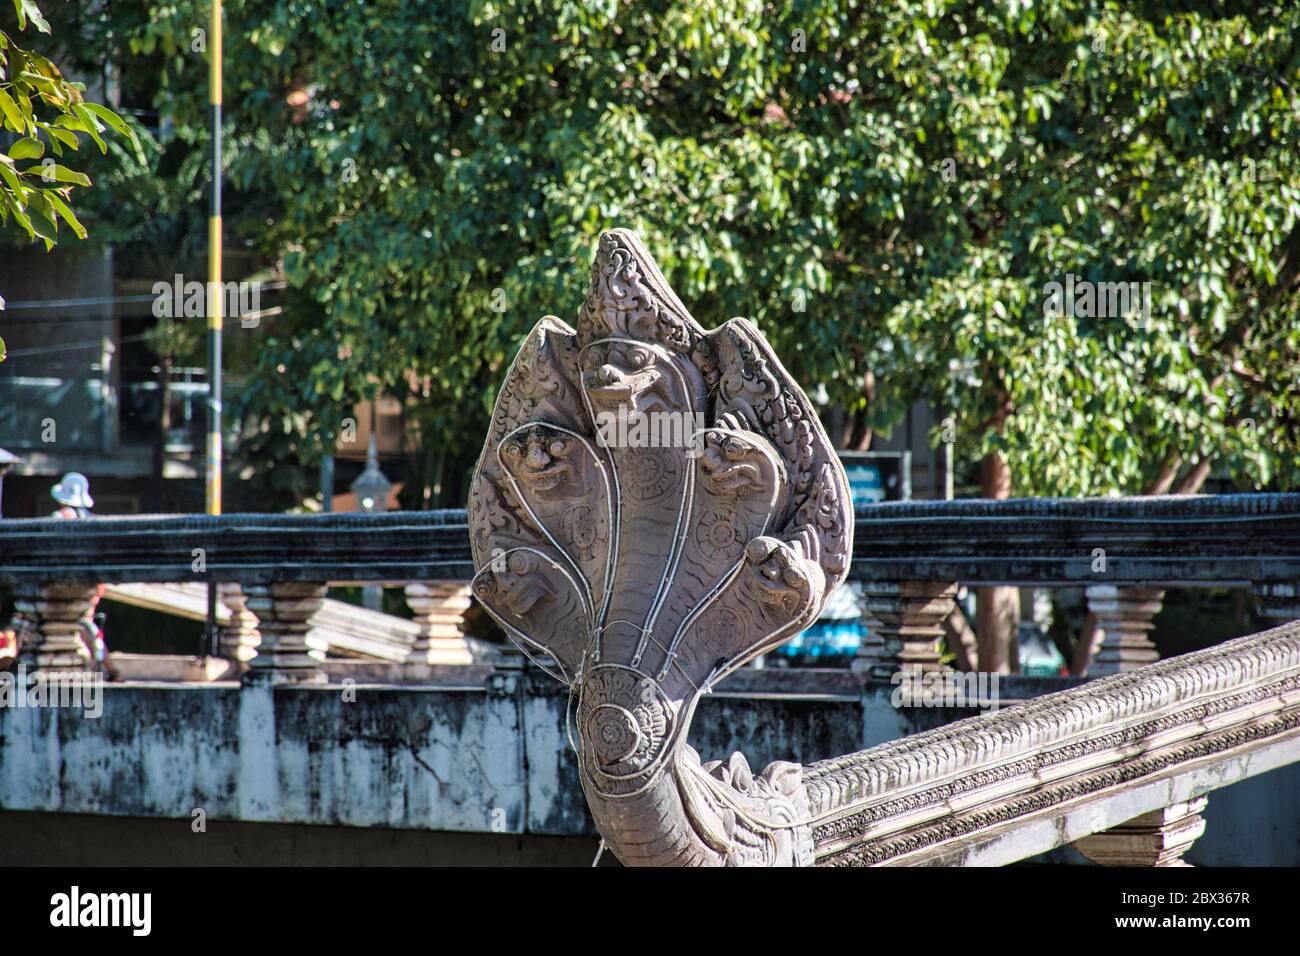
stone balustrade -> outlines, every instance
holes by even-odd
[[[427,679],[431,667],[473,663],[457,622],[469,604],[467,581],[470,571],[463,510],[414,514],[294,516],[271,515],[187,516],[100,519],[72,524],[44,519],[0,523],[0,582],[13,585],[17,608],[31,628],[26,641],[30,670],[84,671],[87,659],[76,631],[98,584],[217,583],[220,603],[218,653],[232,661],[249,682],[312,683],[326,680],[320,641],[311,636],[314,628],[335,636],[343,651],[398,663],[407,679]],[[326,584],[377,582],[403,585],[415,619],[408,621],[325,601]]]
[[[922,501],[859,507],[851,579],[861,582],[876,634],[864,644],[854,668],[883,678],[900,669],[928,670],[937,667],[936,641],[946,606],[928,599],[958,584],[974,587],[1004,585],[1083,588],[1088,610],[1098,625],[1075,671],[1100,675],[1132,670],[1155,660],[1158,655],[1148,636],[1167,587],[1224,587],[1252,589],[1261,615],[1276,621],[1299,620],[1300,495],[1251,494],[1226,496]]]
[[[883,679],[900,669],[940,669],[937,645],[957,584],[973,587],[998,584],[1084,588],[1089,609],[1097,618],[1092,675],[1129,671],[1157,657],[1147,635],[1165,587],[1251,587],[1262,615],[1283,622],[1300,617],[1300,495],[1249,494],[1232,496],[924,501],[881,504],[857,509],[851,579],[861,584],[872,627],[855,669]],[[456,622],[469,603],[466,585],[473,575],[465,511],[452,510],[374,515],[250,515],[107,518],[74,523],[45,519],[0,522],[0,585],[9,584],[27,620],[38,622],[39,643],[32,642],[33,665],[70,669],[84,666],[74,628],[97,583],[216,581],[229,615],[220,635],[222,654],[245,665],[253,660],[260,637],[248,601],[249,587],[285,583],[382,582],[404,586],[415,620],[405,661],[415,680],[425,667],[467,662],[463,643],[456,640]]]
[[[1008,709],[957,722],[859,752],[803,767],[818,865],[1002,865],[1072,842],[1088,858],[1107,865],[1175,865],[1203,828],[1204,795],[1233,782],[1300,760],[1300,622],[1291,624],[1034,699]]]
[[[1252,587],[1264,615],[1283,622],[1300,618],[1300,496],[1244,495],[1227,497],[981,502],[913,502],[858,509],[850,578],[859,581],[875,626],[860,669],[841,705],[822,693],[808,697],[821,710],[863,701],[854,721],[862,743],[881,746],[803,766],[814,862],[821,864],[1007,863],[1067,844],[1100,864],[1178,865],[1204,826],[1204,796],[1218,787],[1300,760],[1300,624],[1291,624],[1190,655],[1158,662],[1146,636],[1167,587]],[[323,662],[308,636],[330,582],[379,582],[403,587],[415,617],[402,632],[399,672],[417,683],[455,661],[457,622],[469,603],[470,562],[464,511],[367,516],[232,516],[11,521],[0,524],[0,578],[32,629],[22,649],[27,672],[81,671],[87,664],[77,627],[99,583],[214,582],[227,609],[221,650],[242,665],[242,690],[226,682],[211,686],[214,727],[270,734],[264,740],[238,740],[221,764],[219,789],[206,799],[229,819],[268,819],[257,779],[244,779],[246,755],[290,766],[330,760],[343,711],[324,737],[299,724],[317,707],[333,707],[348,661]],[[936,649],[959,583],[1083,587],[1098,624],[1092,679],[1084,687],[1036,697],[1005,710],[892,739],[928,725],[902,713],[894,730],[872,735],[885,710],[866,703],[896,671],[942,672]],[[563,739],[563,694],[537,688],[538,675],[514,666],[426,690],[456,697],[457,747],[492,758],[492,793],[509,793],[510,832],[581,832],[589,826]],[[0,713],[0,806],[99,810],[114,780],[133,779],[126,752],[101,753],[95,722],[43,724],[26,711]],[[475,828],[479,802],[490,811],[505,797],[475,795],[474,769],[452,770],[461,803],[451,816],[391,819],[380,810],[330,810],[344,824]],[[108,695],[119,735],[156,701],[129,684]],[[153,792],[110,798],[114,812],[185,816],[186,810]],[[434,727],[410,744],[409,786],[447,745]],[[787,744],[804,761],[845,748],[798,732]],[[793,726],[773,711],[748,728]],[[281,741],[302,737],[306,750],[280,753]],[[78,765],[75,784],[61,783],[68,759]],[[310,813],[288,810],[282,819],[315,823]],[[385,740],[381,772],[401,740]],[[161,738],[140,743],[141,752],[172,746]],[[381,719],[398,727],[403,704]],[[233,690],[240,719],[227,724]],[[726,773],[748,779],[746,768],[727,764]],[[348,806],[340,777],[333,798]]]

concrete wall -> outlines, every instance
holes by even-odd
[[[503,670],[478,687],[439,688],[374,685],[240,689],[236,684],[106,685],[99,719],[72,708],[0,708],[0,807],[25,814],[0,813],[5,828],[27,818],[57,828],[62,814],[135,818],[136,823],[103,820],[103,825],[158,835],[153,851],[134,846],[128,857],[175,863],[199,810],[210,831],[227,835],[180,862],[257,857],[277,840],[302,840],[301,832],[224,826],[232,822],[450,834],[578,839],[569,844],[509,840],[461,841],[419,837],[428,854],[450,860],[508,858],[522,863],[561,847],[578,857],[595,848],[594,834],[564,730],[567,692],[539,673]],[[813,679],[807,673],[745,677],[702,700],[692,731],[692,744],[707,761],[741,749],[756,769],[777,758],[807,762],[852,751],[969,714],[958,709],[898,711],[891,706],[889,685],[858,687],[846,673]],[[1210,797],[1207,834],[1189,856],[1200,865],[1300,865],[1300,768],[1291,767],[1217,792]],[[346,862],[357,854],[383,860],[393,838],[321,830],[321,846],[292,853],[288,860]],[[1005,681],[1003,695],[1042,692],[1038,682]],[[80,816],[67,824],[92,833],[96,818]],[[13,863],[32,850],[10,849]],[[64,862],[76,864],[75,842]]]
[[[197,833],[187,820],[11,811],[0,813],[0,866],[539,866],[590,866],[600,847],[595,836],[553,837],[525,835],[214,821]],[[613,854],[603,853],[599,866],[618,866]]]
[[[1184,856],[1193,866],[1228,866],[1243,865],[1300,867],[1300,764],[1293,764],[1210,793],[1204,817],[1207,823],[1206,831]]]

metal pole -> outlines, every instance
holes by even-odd
[[[955,485],[953,450],[953,442],[944,441],[944,494],[945,500],[953,500],[955,496]]]
[[[335,461],[334,456],[331,452],[324,455],[320,469],[320,483],[322,499],[322,512],[332,512],[332,502],[334,483],[334,470]]]
[[[222,0],[212,0],[210,27],[210,65],[209,76],[210,94],[212,161],[208,261],[209,283],[208,363],[209,371],[208,431],[206,470],[206,510],[209,515],[221,514],[222,418],[222,324],[224,308],[224,297],[221,290],[222,272],[222,126]]]
[[[208,273],[208,366],[209,376],[207,449],[205,475],[206,514],[220,516],[222,509],[222,341],[224,302],[222,279],[222,9],[221,0],[211,0],[209,39],[210,46],[209,83],[211,138],[211,204],[209,224]],[[209,576],[207,600],[207,637],[205,653],[216,654],[218,637],[217,616],[217,582]]]

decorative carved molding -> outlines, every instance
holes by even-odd
[[[697,699],[727,673],[780,644],[811,623],[848,572],[853,520],[845,475],[811,405],[754,326],[738,318],[709,333],[692,318],[634,234],[618,229],[602,235],[576,330],[553,317],[543,318],[523,344],[502,385],[470,495],[470,536],[475,565],[474,594],[522,649],[572,689],[581,780],[597,825],[614,853],[626,864],[738,865],[811,863],[813,850],[799,765],[779,762],[755,774],[740,754],[705,764],[685,743]]]
[[[1016,707],[951,724],[861,752],[803,767],[818,865],[873,865],[903,860],[917,862],[973,835],[1159,778],[1199,761],[1247,753],[1271,743],[1300,736],[1300,624],[1292,624],[1024,702]]]
[[[1141,815],[1125,823],[1075,842],[1074,846],[1083,855],[1094,862],[1107,866],[1188,867],[1181,857],[1205,831],[1206,823],[1201,814],[1207,803],[1207,798],[1203,796]]]

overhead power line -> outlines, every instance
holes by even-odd
[[[7,312],[27,310],[39,310],[55,308],[72,308],[131,303],[153,302],[157,297],[153,294],[136,294],[131,295],[39,300],[8,300],[4,312],[0,312],[0,318]],[[288,283],[284,281],[258,283],[261,289],[267,291],[277,291],[286,288]]]

